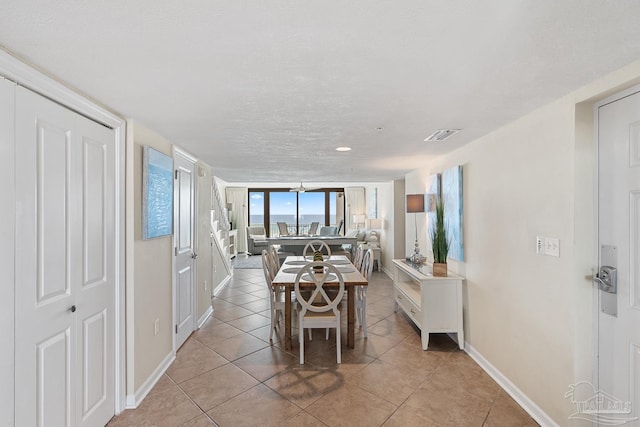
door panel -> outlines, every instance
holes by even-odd
[[[66,426],[71,425],[71,416],[70,406],[72,401],[71,390],[71,349],[70,328],[47,338],[36,346],[37,358],[37,373],[36,398],[37,404],[37,426],[49,425],[56,426]],[[54,399],[50,397],[56,394],[60,395],[61,399]]]
[[[115,297],[114,227],[115,223],[114,136],[112,131],[23,88],[17,88],[16,95],[16,308],[16,425],[88,426],[105,425],[114,413],[114,322],[113,313]]]
[[[72,292],[72,274],[74,237],[67,213],[78,209],[69,195],[77,190],[78,181],[72,179],[69,160],[75,118],[73,113],[36,95],[19,86],[16,91],[16,318],[15,353],[16,425],[24,426],[45,425],[71,425],[72,398],[73,394],[70,369],[76,366],[76,329],[75,314],[68,309],[75,304],[75,296]]]
[[[640,112],[640,94],[636,93],[598,108],[598,207],[598,234],[600,253],[600,265],[609,265],[617,269],[617,294],[599,291],[598,336],[598,349],[599,355],[598,378],[600,391],[620,401],[623,408],[625,402],[630,403],[631,413],[608,414],[613,418],[626,420],[640,415],[640,330],[640,305],[638,300],[640,293],[640,277],[638,269],[640,264],[640,164],[638,160]],[[631,425],[640,425],[636,419]]]
[[[196,162],[184,156],[180,152],[176,152],[174,156],[174,165],[176,169],[176,176],[174,200],[175,204],[175,220],[176,228],[175,232],[176,258],[175,265],[176,269],[174,299],[174,312],[176,328],[176,336],[175,349],[179,348],[186,340],[195,328],[195,306],[194,302],[195,276],[194,272],[195,266],[194,223],[195,207],[195,182],[194,175]]]
[[[104,425],[114,415],[114,392],[115,370],[114,363],[114,334],[115,269],[114,246],[115,203],[114,170],[115,158],[113,144],[114,138],[112,130],[84,118],[78,116],[76,129],[80,156],[78,160],[83,187],[81,204],[82,242],[80,258],[83,273],[76,292],[78,322],[82,325],[78,338],[78,362],[82,369],[77,376],[76,420],[78,426]]]
[[[35,150],[32,154],[35,158],[35,185],[37,189],[36,217],[38,235],[36,244],[38,305],[48,304],[70,295],[70,280],[68,268],[69,246],[71,238],[67,220],[67,212],[69,208],[69,195],[73,190],[74,183],[69,180],[71,174],[68,156],[71,149],[71,130],[74,121],[66,115],[66,128],[54,125],[40,118],[36,118],[35,133]]]

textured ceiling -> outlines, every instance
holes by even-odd
[[[403,177],[405,173],[425,164],[430,158],[451,151],[605,74],[640,58],[640,2],[634,0],[486,1],[396,0],[392,1],[206,0],[193,1],[125,0],[1,0],[0,45],[122,115],[137,120],[212,165],[216,175],[230,182],[304,182],[384,181]],[[437,129],[449,127],[464,129],[445,143],[426,143],[422,140]],[[337,153],[335,147],[343,145],[354,147],[350,153]]]

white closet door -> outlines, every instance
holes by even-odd
[[[113,311],[115,284],[113,251],[114,201],[113,167],[114,137],[111,131],[23,88],[16,88],[16,404],[16,426],[57,426],[104,425],[114,413],[114,326]]]

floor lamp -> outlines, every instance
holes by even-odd
[[[414,221],[416,237],[415,244],[414,252],[409,259],[411,263],[418,264],[424,262],[425,258],[424,256],[420,254],[420,250],[418,241],[417,222],[417,213],[425,213],[425,198],[424,194],[410,194],[406,196],[406,213],[414,213]]]

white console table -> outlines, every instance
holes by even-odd
[[[429,264],[423,264],[418,268],[403,260],[393,260],[394,268],[394,312],[400,307],[407,315],[421,330],[422,349],[427,351],[429,340],[429,333],[456,333],[460,350],[464,348],[462,289],[463,277],[451,273],[446,277],[434,277],[431,273],[433,267]]]

